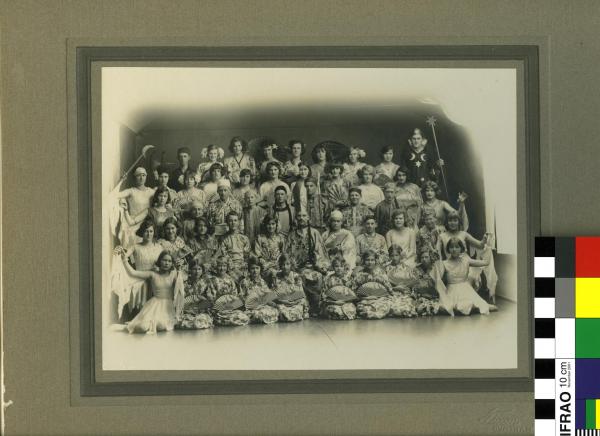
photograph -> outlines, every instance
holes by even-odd
[[[518,70],[514,67],[297,67],[204,65],[176,66],[113,65],[100,67],[101,146],[93,165],[102,175],[93,191],[95,204],[101,204],[101,221],[92,223],[101,236],[101,289],[93,289],[100,304],[101,367],[102,371],[253,370],[487,370],[517,369],[518,317],[517,278],[518,204]]]

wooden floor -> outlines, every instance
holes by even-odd
[[[498,303],[500,310],[487,316],[478,315],[449,317],[443,316],[407,319],[336,321],[312,319],[297,323],[279,323],[272,325],[252,325],[244,327],[221,327],[207,330],[162,332],[156,335],[132,334],[106,329],[103,338],[103,369],[108,370],[272,370],[277,369],[300,370],[330,369],[440,369],[477,368],[515,368],[517,363],[517,304],[502,300]]]

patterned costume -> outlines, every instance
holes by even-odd
[[[352,205],[342,211],[343,217],[343,221],[342,226],[346,229],[351,231],[354,236],[358,236],[362,231],[363,227],[362,226],[364,219],[368,216],[373,216],[374,214],[367,205],[361,203],[355,206]]]
[[[228,233],[222,237],[219,243],[218,254],[228,257],[231,268],[229,272],[232,277],[237,280],[242,276],[246,269],[246,260],[250,252],[250,244],[249,239],[246,235],[239,233]]]
[[[209,313],[210,303],[206,295],[206,283],[204,279],[200,278],[193,281],[189,278],[184,284],[185,298],[185,303],[182,316],[179,322],[178,327],[182,329],[204,329],[213,327],[213,320]]]
[[[372,282],[378,283],[385,287],[388,293],[388,296],[363,298],[356,303],[357,312],[359,317],[367,319],[380,319],[384,318],[389,314],[391,307],[391,286],[383,270],[378,267],[371,271],[367,271],[363,266],[358,266],[353,273],[353,278],[355,289],[367,283]]]
[[[302,277],[297,273],[290,271],[286,276],[278,275],[277,284],[275,291],[278,295],[276,302],[279,313],[279,320],[287,322],[294,322],[303,320],[308,318],[308,303],[306,297],[289,300],[285,296],[294,292],[300,293],[304,294]]]
[[[251,309],[247,309],[245,313],[249,316],[251,323],[271,324],[277,322],[279,316],[279,312],[274,303],[270,304],[265,304]],[[254,294],[263,294],[271,292],[265,281],[260,277],[253,279],[249,276],[243,278],[240,284],[240,290],[245,299]]]
[[[280,233],[276,233],[275,235],[269,236],[265,234],[260,234],[255,241],[254,250],[255,255],[263,261],[264,269],[270,269],[277,270],[279,257],[285,252],[286,241],[286,237]]]
[[[335,302],[326,296],[326,291],[338,286],[343,286],[350,289],[353,289],[354,285],[351,275],[348,274],[343,277],[338,277],[334,272],[330,272],[324,279],[324,291],[321,295],[320,308],[321,315],[330,319],[339,320],[352,320],[356,318],[356,305],[352,302]]]
[[[363,256],[361,255],[368,250],[374,251],[377,255],[378,264],[382,265],[387,262],[388,254],[388,247],[385,238],[381,235],[377,233],[370,235],[366,233],[362,233],[356,237],[357,254],[359,259]]]
[[[216,236],[224,235],[228,231],[228,227],[226,223],[226,217],[231,212],[236,212],[241,219],[242,215],[242,206],[236,199],[230,196],[224,200],[219,198],[209,204],[207,212],[207,218],[210,224],[215,230],[214,232]],[[243,220],[240,220],[239,229],[240,233],[244,231]]]
[[[240,173],[242,169],[250,169],[252,176],[256,175],[256,167],[255,163],[254,158],[244,152],[239,160],[236,156],[230,156],[225,158],[223,164],[226,169],[226,173],[231,182],[235,183],[239,183],[240,177]]]
[[[206,293],[209,300],[213,303],[222,296],[240,297],[240,295],[235,282],[230,276],[227,275],[223,276],[212,276],[207,279],[207,289]],[[213,309],[212,313],[214,321],[217,325],[228,326],[240,326],[247,325],[250,321],[249,316],[240,309],[230,310],[224,310],[220,311]]]

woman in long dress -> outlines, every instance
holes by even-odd
[[[396,202],[399,207],[406,209],[409,221],[409,226],[414,227],[418,227],[421,217],[421,209],[423,202],[421,191],[418,185],[408,182],[408,169],[404,166],[402,166],[397,169],[394,179],[396,182]]]
[[[154,271],[136,271],[127,263],[125,251],[121,254],[124,266],[130,276],[135,278],[148,280],[153,297],[144,304],[139,314],[127,324],[127,330],[131,333],[138,332],[150,334],[154,334],[160,331],[172,331],[176,325],[177,319],[176,313],[180,313],[183,308],[183,278],[175,268],[173,258],[169,253],[163,251],[157,261],[158,272]]]
[[[386,237],[387,246],[397,245],[401,248],[406,262],[412,266],[416,264],[415,260],[416,256],[416,233],[413,228],[407,226],[406,211],[402,210],[397,210],[393,212],[392,217],[393,228],[387,232]]]
[[[445,278],[445,290],[442,282],[437,281],[440,288],[438,292],[445,297],[443,303],[445,307],[451,311],[457,311],[465,315],[470,315],[473,310],[477,310],[480,314],[488,315],[491,310],[496,310],[495,306],[489,304],[479,296],[471,285],[469,279],[469,267],[483,267],[489,265],[489,260],[478,260],[472,259],[465,253],[466,248],[462,240],[452,236],[447,244],[446,251],[450,253],[450,258],[442,262],[443,274]]]

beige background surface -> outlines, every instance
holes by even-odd
[[[187,398],[155,398],[150,405],[138,406],[135,399],[120,399],[122,406],[71,406],[69,379],[69,321],[67,241],[67,38],[88,38],[98,44],[138,42],[143,45],[166,39],[207,44],[287,44],[536,43],[541,45],[542,232],[549,235],[597,234],[600,191],[595,189],[597,160],[596,141],[600,134],[600,98],[597,29],[600,17],[600,4],[592,1],[558,2],[350,2],[245,2],[89,1],[57,2],[10,1],[2,3],[2,106],[3,262],[5,382],[7,398],[15,402],[6,412],[7,434],[286,434],[436,434],[530,434],[533,430],[533,393],[518,393],[425,395],[421,394],[210,398],[202,405],[190,405]]]

